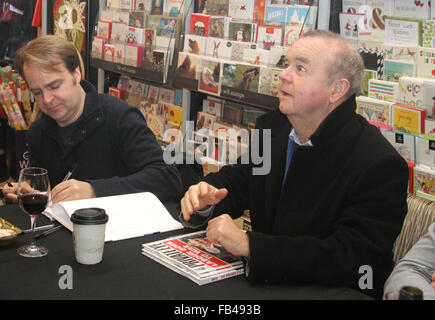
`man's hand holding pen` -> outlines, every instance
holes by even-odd
[[[63,181],[57,185],[53,188],[51,194],[53,203],[57,202],[74,200],[90,198],[94,198],[96,196],[93,188],[90,183],[73,179]]]
[[[90,183],[73,179],[69,179],[73,171],[69,171],[62,182],[57,185],[52,189],[51,194],[51,199],[53,203],[57,202],[75,200],[89,198],[93,198],[96,196],[93,187]],[[9,182],[3,186],[3,187],[0,191],[6,203],[18,203],[17,190],[18,184]]]
[[[93,187],[90,183],[84,181],[80,181],[75,179],[69,179],[77,168],[77,163],[72,169],[68,171],[63,180],[52,189],[51,194],[51,199],[53,203],[57,202],[66,201],[76,200],[89,198],[93,198],[96,196]]]

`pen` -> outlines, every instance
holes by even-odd
[[[34,237],[35,240],[37,240],[45,237],[52,233],[53,233],[58,230],[62,228],[64,226],[61,224],[59,225],[54,227]]]
[[[42,226],[38,227],[35,227],[35,230],[33,231],[40,231],[52,228],[56,226],[58,224],[51,224]],[[29,233],[33,230],[31,229],[27,229],[23,231],[23,234],[28,233]]]
[[[74,168],[69,171],[68,172],[62,181],[63,182],[68,180],[69,179],[76,168],[77,166],[77,164],[73,167]]]

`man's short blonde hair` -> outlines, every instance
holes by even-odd
[[[324,30],[313,30],[303,34],[300,38],[320,38],[325,39],[330,42],[330,45],[336,49],[334,58],[330,63],[328,70],[328,74],[329,84],[341,78],[347,79],[350,83],[350,89],[346,96],[347,98],[353,94],[360,95],[364,74],[364,63],[362,58],[358,51],[343,37],[336,33]]]
[[[59,71],[59,64],[63,64],[68,71],[72,74],[79,66],[83,80],[84,74],[83,61],[81,56],[74,44],[60,37],[52,35],[45,35],[32,40],[15,52],[14,65],[19,74],[24,78],[23,67],[25,63],[29,64],[33,64],[40,67],[44,70],[51,71]]]

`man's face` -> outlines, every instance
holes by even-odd
[[[300,118],[309,119],[313,117],[324,117],[329,111],[328,106],[332,85],[328,85],[328,76],[327,67],[333,57],[334,48],[324,40],[320,38],[302,38],[295,43],[289,50],[287,55],[289,66],[279,74],[280,81],[279,90],[280,107],[281,112],[291,118],[300,117]]]
[[[81,75],[78,67],[74,73],[70,73],[62,63],[57,66],[57,71],[45,70],[34,64],[29,64],[25,63],[23,67],[24,74],[30,90],[33,94],[38,105],[42,112],[53,119],[62,127],[72,123],[79,118],[83,110],[82,99],[82,90],[80,84],[80,79]]]

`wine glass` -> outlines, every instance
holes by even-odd
[[[18,201],[20,208],[30,216],[31,222],[31,244],[20,247],[17,251],[17,253],[25,257],[41,257],[46,255],[49,251],[44,247],[39,247],[34,244],[34,231],[37,216],[43,212],[46,208],[51,196],[50,189],[50,184],[47,170],[43,168],[33,167],[23,168],[20,172],[17,191]]]

